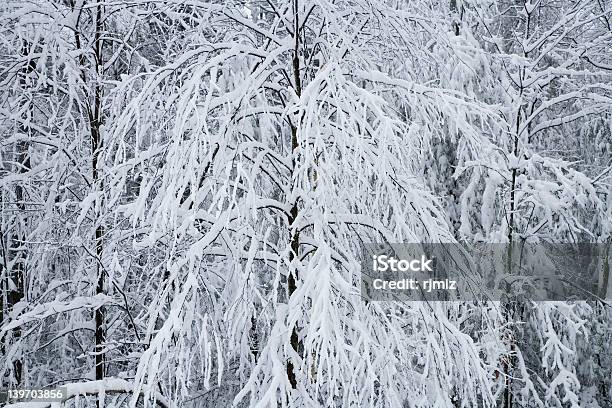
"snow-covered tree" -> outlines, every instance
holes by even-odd
[[[391,307],[361,301],[358,290],[360,249],[363,242],[450,242],[454,240],[439,199],[430,193],[422,177],[421,161],[430,154],[426,148],[445,134],[444,120],[478,143],[485,139],[477,125],[464,119],[467,115],[487,120],[498,112],[467,94],[429,83],[438,55],[425,60],[431,43],[448,48],[449,27],[434,3],[421,2],[422,11],[363,2],[328,3],[295,1],[246,6],[242,3],[194,7],[188,11],[193,18],[182,39],[171,46],[177,56],[148,75],[135,76],[117,90],[117,115],[106,160],[115,166],[110,184],[117,214],[130,222],[135,250],[151,252],[145,285],[153,300],[146,310],[148,348],[140,359],[135,379],[152,390],[164,378],[165,392],[178,400],[189,397],[189,384],[196,381],[205,387],[230,375],[238,384],[234,403],[247,402],[251,406],[344,406],[353,403],[363,406],[401,406],[410,394],[423,396],[414,406],[494,403],[488,377],[493,375],[478,339],[462,331],[454,319],[477,311],[487,328],[491,321],[477,305],[416,305]],[[131,180],[138,180],[137,193],[127,202],[122,201]]]
[[[132,46],[139,28],[147,21],[137,13],[132,13],[123,4],[106,6],[101,3],[43,1],[34,3],[13,1],[2,3],[0,19],[3,56],[0,78],[3,90],[1,114],[2,200],[2,317],[0,370],[3,385],[59,384],[69,380],[104,379],[107,356],[122,348],[129,337],[122,335],[117,343],[110,340],[108,333],[125,330],[132,319],[124,282],[109,273],[111,248],[119,243],[110,243],[106,238],[113,228],[105,217],[105,171],[100,157],[104,149],[105,96],[120,75],[140,71],[140,51]],[[121,350],[120,357],[123,365],[127,355]]]
[[[474,45],[473,33],[487,53],[486,58],[480,54],[471,70],[456,81],[480,94],[479,99],[502,106],[505,127],[502,132],[491,135],[492,144],[485,149],[460,158],[456,173],[462,181],[460,234],[466,239],[487,242],[507,242],[517,250],[522,243],[553,242],[610,242],[610,118],[612,103],[609,84],[610,56],[603,51],[612,45],[609,33],[610,6],[598,1],[501,1],[494,8],[466,4],[466,25],[463,36]],[[532,406],[578,406],[580,384],[576,377],[578,368],[577,341],[587,341],[590,328],[583,323],[597,310],[607,316],[606,308],[561,304],[530,304],[525,308],[508,305],[506,319],[527,323],[526,329],[517,331],[527,336],[520,350],[516,349],[516,333],[509,338],[510,346],[519,356],[508,358],[520,380],[507,388],[504,406],[513,406],[514,391],[521,404]],[[472,85],[471,78],[492,87],[487,77],[497,81],[495,90]],[[531,359],[524,359],[521,353],[530,355]]]

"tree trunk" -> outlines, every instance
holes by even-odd
[[[100,80],[103,74],[102,51],[103,47],[102,32],[102,6],[98,5],[96,9],[96,20],[94,44],[95,58],[95,81],[93,101],[93,108],[89,108],[89,121],[91,136],[92,168],[93,188],[98,192],[104,192],[103,180],[99,172],[99,158],[103,143],[100,132],[101,120],[102,96],[103,92],[102,85]],[[105,272],[102,265],[103,253],[103,241],[104,229],[102,223],[103,196],[96,199],[95,211],[96,215],[95,220],[95,252],[96,260],[95,264],[97,280],[96,287],[96,295],[105,294]],[[105,318],[105,310],[102,306],[95,310],[95,380],[102,380],[105,375],[105,357],[103,350],[106,341]]]
[[[452,16],[453,21],[452,22],[452,28],[455,35],[457,37],[460,33],[460,29],[458,13],[457,0],[450,0],[450,9]]]
[[[298,0],[293,0],[294,27],[294,45],[292,65],[293,65],[294,89],[298,99],[301,95],[301,84],[300,71],[299,48],[300,44],[299,37],[299,23]],[[298,217],[298,198],[296,198],[291,208],[288,218],[288,223],[290,230],[290,243],[291,251],[289,256],[290,264],[295,260],[299,260],[299,231],[293,230],[294,224]],[[295,169],[296,163],[295,157],[298,146],[298,124],[292,124],[291,129],[291,139],[292,169]],[[298,273],[297,268],[293,268],[289,273],[287,283],[288,301],[297,288],[296,282],[298,278]],[[294,367],[292,361],[287,361],[287,374],[289,382],[294,390],[297,386],[297,379]],[[290,339],[291,348],[297,353],[300,353],[300,343],[297,328],[293,327]]]

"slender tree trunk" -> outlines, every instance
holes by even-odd
[[[13,307],[23,299],[25,295],[25,286],[26,266],[24,248],[26,236],[23,230],[23,226],[18,226],[17,231],[11,239],[13,265],[10,270],[9,277],[13,286],[9,288],[7,299],[9,307]],[[17,149],[18,162],[20,166],[19,173],[23,173],[30,169],[30,161],[28,151],[28,144],[25,142],[18,142]],[[19,182],[15,188],[15,197],[19,214],[16,216],[24,218],[20,223],[25,223],[25,218],[27,216],[25,200],[25,193],[22,186]],[[15,385],[21,385],[23,380],[23,364],[21,358],[17,357],[13,362],[13,372]],[[16,340],[21,336],[21,329],[18,327],[13,330],[13,335]],[[25,128],[20,130],[27,131]]]
[[[452,28],[455,35],[457,37],[460,33],[460,28],[457,3],[457,0],[450,0],[450,10],[452,14],[453,21],[452,22]]]
[[[92,188],[97,192],[104,192],[103,180],[100,174],[99,165],[100,152],[103,146],[101,132],[102,116],[101,116],[103,88],[101,81],[103,73],[103,23],[102,19],[103,11],[103,5],[97,4],[95,11],[95,29],[93,47],[95,61],[93,67],[89,67],[83,53],[87,50],[83,50],[79,27],[82,10],[78,10],[74,29],[75,43],[77,49],[83,52],[79,57],[79,63],[83,85],[83,92],[86,97],[91,96],[90,103],[86,106],[90,131],[90,136],[92,183]],[[103,245],[104,230],[101,217],[103,205],[103,200],[100,196],[95,199],[94,231],[94,251],[95,255],[94,266],[96,277],[96,295],[105,293],[105,273],[102,267]],[[103,351],[106,340],[105,321],[105,307],[99,307],[94,313],[95,332],[94,336],[95,380],[102,380],[105,375],[105,357]],[[87,74],[88,70],[93,73],[94,78],[93,95],[89,95],[89,89],[87,88],[88,78]],[[75,2],[71,1],[71,6],[75,12]]]
[[[293,65],[294,89],[299,98],[301,95],[301,85],[300,70],[299,49],[300,45],[299,34],[299,23],[298,0],[293,0],[294,27],[294,45],[292,65]],[[289,256],[290,264],[295,260],[299,260],[299,231],[293,230],[295,222],[298,217],[298,198],[296,198],[291,208],[288,218],[288,223],[290,230],[290,242],[291,252]],[[292,169],[296,168],[296,151],[299,145],[298,138],[298,124],[292,124],[291,129]],[[297,288],[296,282],[298,278],[298,273],[297,268],[293,268],[288,275],[287,285],[288,298],[289,300]],[[297,387],[297,379],[294,367],[292,361],[287,361],[287,374],[289,381],[294,389]],[[291,346],[297,354],[300,350],[300,343],[297,328],[293,327],[290,340]]]
[[[517,178],[520,171],[514,164],[511,172],[510,201],[508,220],[508,232],[507,236],[509,244],[508,253],[508,273],[511,274],[514,246],[515,214],[517,208],[516,195]],[[525,75],[525,68],[519,68],[519,83],[518,108],[516,116],[515,133],[512,142],[512,152],[515,160],[518,160],[519,154],[519,135],[521,131],[520,127],[523,114],[527,115],[522,100],[525,90],[523,86]],[[511,408],[513,404],[513,398],[511,390],[511,371],[514,360],[513,353],[516,348],[515,339],[510,338],[510,352],[504,364],[505,383],[504,398],[504,408]],[[526,24],[524,37],[526,41],[530,34],[531,16],[528,11],[526,14]],[[517,318],[516,314],[516,310],[509,310],[510,304],[503,308],[505,311],[507,320],[513,319]],[[522,54],[526,59],[529,53],[525,52]],[[529,135],[527,135],[527,140],[529,139]]]
[[[103,67],[102,54],[103,48],[102,29],[102,5],[97,5],[96,10],[96,20],[94,44],[95,70],[95,82],[93,100],[93,107],[89,109],[89,117],[91,137],[92,165],[93,186],[99,192],[104,192],[104,185],[99,169],[99,158],[103,143],[100,132],[103,89],[101,82]],[[104,228],[102,224],[103,197],[98,197],[96,201],[95,234],[95,250],[96,260],[95,265],[97,278],[96,289],[96,294],[104,294],[106,285],[105,278],[105,272],[102,266]],[[105,375],[105,355],[103,351],[106,341],[105,310],[102,306],[95,310],[95,380],[102,380]]]

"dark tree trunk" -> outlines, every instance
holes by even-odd
[[[301,97],[301,83],[300,70],[299,49],[300,45],[299,32],[299,23],[298,0],[293,0],[294,28],[294,45],[292,65],[293,69],[294,89],[297,96]],[[294,224],[298,217],[298,201],[297,197],[293,204],[288,217],[288,223],[290,230],[290,243],[291,251],[289,257],[291,265],[293,260],[299,259],[299,231],[293,230]],[[298,273],[296,268],[289,272],[287,283],[288,300],[297,288]],[[292,167],[295,168],[295,153],[299,145],[297,124],[292,124],[291,129]],[[294,390],[297,386],[297,379],[294,366],[291,361],[287,361],[287,374],[289,382]],[[297,327],[294,327],[291,334],[290,343],[293,350],[298,354],[301,347]]]

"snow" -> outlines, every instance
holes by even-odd
[[[152,406],[154,398],[163,406],[338,407],[496,407],[508,389],[517,407],[605,406],[607,400],[596,392],[611,388],[610,346],[605,263],[597,261],[599,303],[576,302],[377,302],[361,297],[361,255],[367,243],[458,243],[474,248],[485,243],[513,243],[512,249],[526,244],[586,241],[608,246],[612,235],[611,109],[609,12],[596,0],[561,2],[526,1],[508,10],[495,1],[324,2],[307,0],[263,2],[164,1],[28,2],[9,0],[0,4],[0,39],[3,48],[0,72],[0,212],[2,292],[0,376],[3,387],[15,384],[21,370],[23,385],[65,384],[79,407],[101,397],[110,405]],[[490,257],[490,270],[505,273],[506,257]],[[96,370],[96,357],[104,357],[105,375]],[[555,255],[543,251],[544,264]]]

